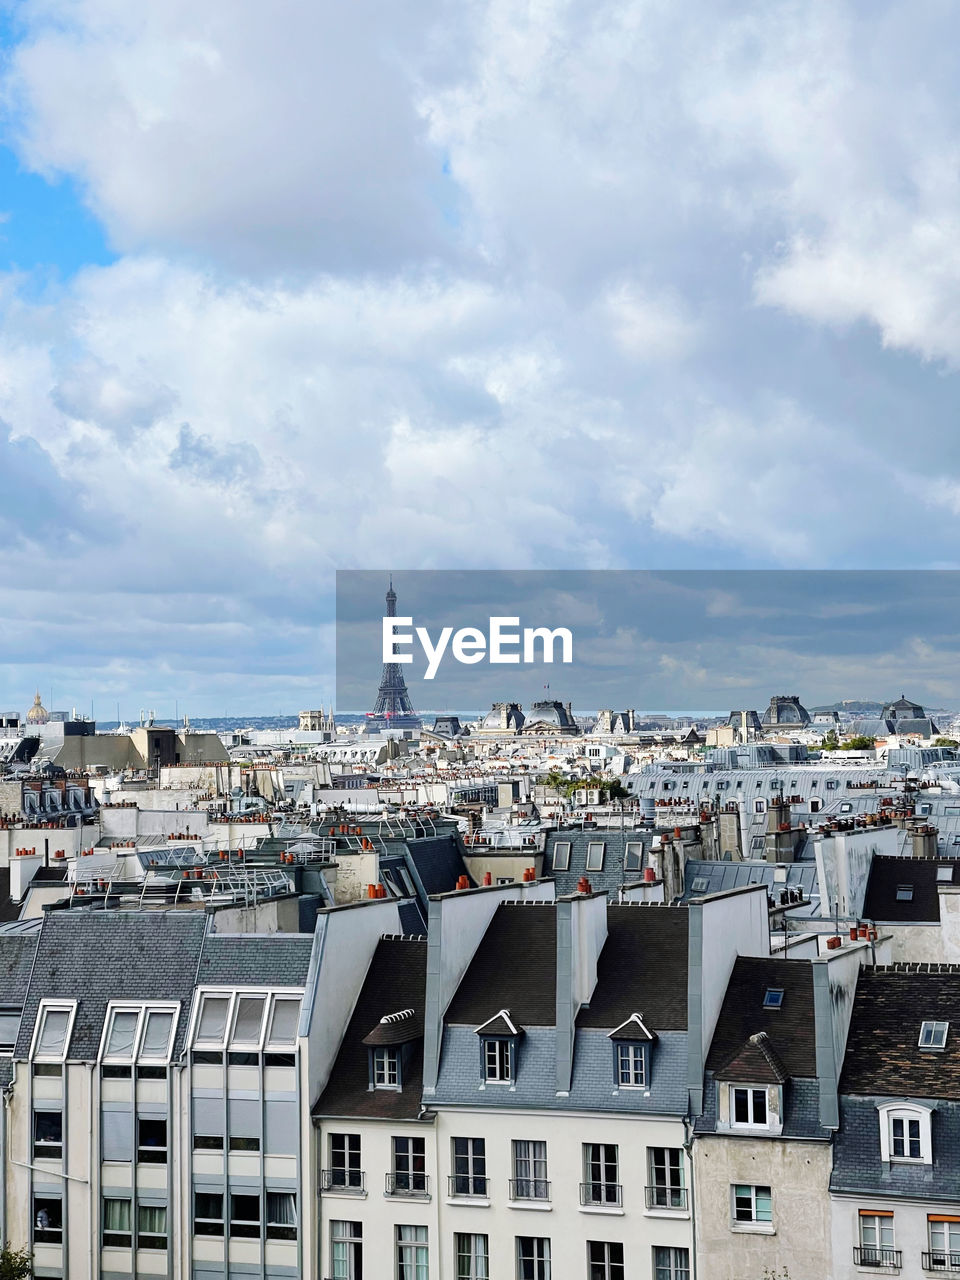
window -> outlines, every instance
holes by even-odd
[[[175,1008],[149,1009],[144,1006],[131,1007],[112,1008],[108,1011],[101,1048],[101,1059],[105,1063],[103,1076],[130,1078],[130,1066],[134,1061],[141,1060],[153,1065],[166,1063],[169,1058],[176,1013]],[[165,1074],[162,1064],[158,1073],[161,1079]]]
[[[143,1163],[167,1164],[167,1118],[137,1116],[137,1159]]]
[[[41,1004],[35,1034],[33,1057],[62,1062],[66,1056],[75,1008],[75,1006],[53,1006]]]
[[[763,1009],[779,1009],[782,1007],[784,998],[784,990],[776,988],[767,988],[764,995],[763,1004]]]
[[[222,1237],[224,1233],[223,1210],[223,1195],[219,1193],[211,1193],[196,1191],[194,1197],[194,1230],[196,1234]]]
[[[362,1280],[362,1222],[338,1221],[331,1221],[331,1248],[332,1280]]]
[[[377,1046],[373,1051],[373,1080],[376,1088],[400,1089],[400,1071],[399,1050],[394,1047]]]
[[[914,894],[914,886],[911,884],[898,884],[896,888],[896,901],[912,901]]]
[[[886,1161],[932,1163],[930,1108],[917,1104],[889,1103],[878,1107],[880,1131],[881,1160]]]
[[[290,1046],[296,1044],[301,1004],[300,998],[275,997],[267,1042],[268,1046]]]
[[[297,1240],[297,1219],[296,1196],[292,1191],[268,1191],[266,1193],[266,1239],[271,1240]]]
[[[589,1143],[583,1145],[584,1181],[581,1185],[581,1204],[589,1206],[608,1205],[620,1205],[622,1197],[622,1190],[618,1180],[618,1146],[614,1144],[601,1144]]]
[[[693,879],[691,886],[691,891],[695,893],[701,893],[707,891],[709,884],[708,878],[703,876],[698,876]]]
[[[921,1160],[922,1156],[919,1120],[905,1117],[895,1116],[891,1118],[891,1154],[894,1159],[911,1160]]]
[[[197,1046],[222,1044],[225,1034],[230,1002],[229,996],[204,995],[202,998],[195,1041]]]
[[[260,1214],[260,1195],[231,1193],[230,1198],[230,1238],[259,1238],[261,1233]]]
[[[510,1082],[512,1078],[512,1047],[510,1038],[498,1038],[488,1037],[483,1039],[484,1067],[484,1079],[489,1082]]]
[[[642,842],[638,841],[628,841],[625,846],[624,861],[624,870],[638,871],[642,869],[644,847]]]
[[[674,1209],[683,1210],[687,1208],[686,1191],[684,1185],[684,1174],[683,1151],[679,1148],[650,1147],[648,1151],[649,1182],[646,1199],[648,1208]]]
[[[767,1127],[768,1122],[766,1090],[761,1088],[750,1088],[730,1086],[731,1116],[732,1126],[759,1127]]]
[[[944,1050],[946,1042],[949,1023],[944,1021],[923,1021],[919,1039],[919,1048],[927,1050]]]
[[[654,1247],[654,1280],[690,1280],[689,1250],[685,1248]]]
[[[765,800],[759,799],[754,801],[754,812],[760,814],[765,812],[766,808]]]
[[[551,1280],[551,1243],[549,1239],[522,1236],[517,1238],[517,1280]]]
[[[457,1232],[455,1236],[455,1272],[456,1280],[489,1280],[489,1249],[488,1236],[484,1234],[465,1233]]]
[[[138,1249],[167,1250],[166,1206],[158,1206],[139,1204],[137,1211],[137,1245]]]
[[[513,1161],[513,1180],[510,1190],[511,1199],[524,1200],[530,1199],[543,1200],[550,1200],[550,1187],[547,1178],[547,1149],[545,1141],[514,1140],[512,1145]]]
[[[733,1220],[735,1224],[749,1223],[760,1224],[772,1224],[772,1199],[770,1186],[736,1185],[733,1189]]]
[[[222,1151],[224,1147],[224,1135],[220,1134],[207,1134],[195,1132],[193,1139],[193,1149],[196,1151]]]
[[[397,1280],[428,1280],[429,1272],[427,1227],[398,1225],[395,1229],[396,1233],[396,1242]]]
[[[62,1112],[39,1110],[34,1112],[34,1136],[33,1159],[62,1160]]]
[[[929,1270],[960,1271],[960,1218],[946,1215],[928,1215],[928,1228],[930,1256],[923,1260],[924,1268]]]
[[[425,1139],[417,1137],[393,1137],[392,1142],[392,1175],[388,1175],[388,1192],[395,1194],[425,1194],[428,1188],[425,1167]]]
[[[119,1198],[112,1197],[103,1199],[103,1245],[129,1248],[132,1244],[132,1227],[131,1202],[129,1198]]]
[[[58,1197],[33,1195],[34,1241],[38,1243],[62,1243],[62,1200]]]
[[[596,872],[603,870],[605,846],[605,842],[589,842],[587,847],[586,864],[586,870]]]
[[[266,998],[262,996],[249,996],[241,995],[237,997],[231,1041],[231,1045],[239,1044],[259,1046],[260,1042]]]
[[[485,1141],[481,1138],[452,1138],[453,1165],[454,1172],[450,1182],[450,1193],[455,1196],[486,1196],[488,1186],[485,1158]]]
[[[633,1088],[643,1088],[646,1084],[646,1061],[645,1056],[646,1050],[644,1044],[631,1042],[618,1042],[616,1046],[617,1064],[617,1082],[620,1087]]]
[[[936,878],[938,882],[952,883],[953,877],[953,863],[946,865],[938,865]],[[957,842],[955,838],[954,843]]]
[[[361,1140],[358,1134],[330,1134],[330,1168],[327,1172],[326,1185],[325,1189],[346,1189],[359,1191],[363,1189],[363,1174],[361,1170]]]
[[[859,1234],[860,1244],[859,1251],[855,1255],[855,1261],[861,1265],[886,1266],[898,1265],[894,1248],[894,1227],[893,1214],[884,1212],[867,1212],[861,1211],[859,1215]]]
[[[556,841],[553,846],[553,851],[552,868],[554,872],[569,870],[571,843],[567,841]]]
[[[624,1280],[624,1251],[622,1243],[588,1241],[587,1246],[589,1280]]]
[[[22,1009],[18,1007],[0,1007],[0,1054],[12,1054],[16,1042],[22,1013]]]

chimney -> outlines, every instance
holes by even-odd
[[[576,896],[561,898],[557,903],[557,962],[556,1043],[557,1093],[563,1095],[569,1094],[572,1077],[575,1022],[581,1007],[589,1002],[596,984],[599,955],[607,938],[607,892],[592,893],[588,882],[584,881],[586,889],[579,888]]]

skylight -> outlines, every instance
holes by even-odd
[[[922,1021],[919,1043],[919,1048],[927,1050],[943,1050],[946,1043],[949,1021]]]
[[[952,882],[953,878],[953,864],[937,866],[937,882]]]
[[[764,1009],[780,1009],[783,1003],[784,995],[784,989],[778,988],[767,988],[764,995],[763,1002]]]
[[[704,891],[708,888],[709,882],[706,877],[697,877],[693,879],[691,886],[691,890],[698,893]]]
[[[912,901],[914,894],[914,886],[911,884],[898,884],[896,890],[896,901]]]

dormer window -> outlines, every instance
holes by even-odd
[[[651,1047],[657,1036],[645,1026],[640,1014],[634,1013],[610,1034],[614,1057],[614,1080],[618,1089],[648,1089],[650,1077],[650,1059]]]
[[[736,1127],[767,1127],[768,1122],[767,1099],[766,1089],[731,1086],[730,1093],[731,1109],[730,1107],[731,1123]]]
[[[375,1088],[396,1089],[400,1088],[400,1053],[398,1048],[382,1046],[373,1049],[373,1075]]]
[[[516,1078],[518,1045],[522,1030],[513,1022],[509,1010],[503,1009],[475,1030],[480,1039],[481,1057],[481,1079],[484,1084],[513,1084]]]
[[[886,1162],[931,1164],[931,1108],[920,1103],[886,1103],[878,1107],[880,1126],[881,1159]]]
[[[949,1025],[947,1021],[922,1021],[919,1041],[919,1048],[929,1051],[942,1051],[945,1047]]]

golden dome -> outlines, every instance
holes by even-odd
[[[27,714],[27,722],[33,724],[46,724],[49,719],[49,715],[46,709],[42,705],[39,689],[35,696],[34,704]]]

